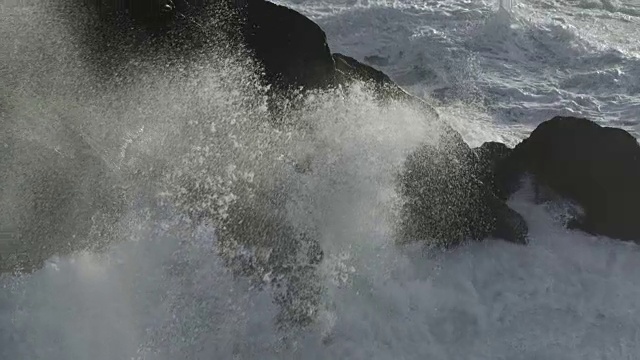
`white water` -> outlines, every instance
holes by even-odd
[[[530,0],[514,2],[510,13],[497,12],[499,1],[489,0],[464,1],[460,0],[427,1],[409,0],[387,1],[363,0],[279,1],[291,6],[317,21],[328,34],[329,44],[334,51],[348,53],[358,59],[367,61],[383,70],[399,83],[414,93],[441,99],[446,107],[457,107],[460,102],[482,109],[476,117],[490,116],[490,122],[496,122],[522,137],[542,121],[559,114],[587,116],[601,122],[624,128],[639,135],[640,96],[637,79],[640,74],[640,48],[636,40],[640,35],[640,5],[634,0],[610,1]]]
[[[511,205],[525,217],[531,230],[531,245],[524,247],[497,241],[470,244],[447,253],[429,251],[417,245],[398,247],[390,237],[394,210],[393,173],[409,151],[421,141],[437,141],[438,131],[430,119],[400,105],[380,109],[359,86],[347,96],[319,94],[300,115],[301,121],[313,124],[314,134],[280,133],[253,122],[265,114],[258,92],[237,63],[212,62],[182,78],[171,71],[143,76],[129,89],[95,94],[73,51],[73,38],[47,19],[13,9],[2,15],[4,37],[0,49],[20,49],[3,56],[0,80],[20,85],[3,88],[0,117],[10,134],[65,154],[74,152],[56,125],[68,120],[122,179],[152,160],[191,174],[263,181],[285,183],[292,196],[289,220],[301,227],[316,226],[326,255],[317,278],[324,288],[318,322],[298,333],[278,331],[273,323],[278,311],[269,289],[259,291],[245,278],[233,276],[215,252],[217,241],[208,227],[193,228],[170,207],[155,208],[142,201],[131,204],[115,226],[116,243],[105,253],[84,252],[50,259],[45,267],[31,274],[0,277],[0,359],[244,359],[248,358],[453,359],[635,359],[640,352],[640,247],[562,229],[560,208],[534,204],[526,187],[511,200]],[[540,120],[567,109],[586,114],[595,113],[594,105],[563,102],[581,94],[598,102],[603,113],[599,120],[637,129],[638,103],[632,80],[638,54],[632,42],[634,28],[618,18],[635,21],[632,4],[566,2],[515,4],[515,18],[495,17],[493,5],[480,2],[327,2],[293,4],[316,18],[328,33],[332,48],[362,58],[374,54],[392,59],[381,67],[416,93],[429,94],[433,84],[454,89],[443,98],[442,116],[459,128],[470,143],[499,139],[513,143]],[[585,37],[551,19],[557,17],[569,24],[580,20],[579,11],[600,15],[628,33],[587,30]],[[314,154],[313,174],[297,174],[284,167],[274,171],[262,168],[279,155],[297,154],[302,150]],[[581,70],[608,71],[607,58],[619,69],[620,87],[578,76]],[[580,54],[568,68],[584,63],[585,67],[540,77],[540,70]],[[212,150],[179,157],[169,149],[209,144]],[[526,58],[537,51],[530,40],[542,41],[556,57]],[[37,168],[39,161],[26,153],[14,157]],[[201,136],[175,144],[190,129]],[[561,88],[561,79],[578,79],[573,87]],[[56,64],[43,73],[37,72],[46,64]],[[435,75],[423,76],[425,64]],[[51,58],[38,57],[44,48]],[[227,191],[224,180],[215,184]]]

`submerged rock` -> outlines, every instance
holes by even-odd
[[[587,232],[604,235],[625,240],[640,241],[640,147],[636,139],[626,131],[617,128],[603,127],[587,119],[571,117],[556,117],[539,125],[528,138],[516,146],[513,151],[500,162],[496,172],[503,194],[511,193],[517,186],[518,180],[525,172],[533,175],[537,184],[549,188],[558,194],[579,204],[584,209],[584,216],[574,221],[571,225]]]

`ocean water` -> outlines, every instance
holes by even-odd
[[[39,271],[0,275],[0,359],[259,359],[636,359],[640,351],[640,247],[631,244],[563,229],[566,203],[535,203],[527,183],[508,203],[526,218],[530,228],[530,244],[525,247],[490,239],[443,252],[420,243],[400,246],[393,241],[395,208],[394,175],[409,152],[423,142],[438,143],[439,131],[435,120],[400,103],[381,107],[361,83],[344,93],[316,93],[294,117],[309,128],[275,129],[261,122],[267,112],[261,90],[255,83],[250,62],[216,50],[186,66],[159,67],[160,59],[124,86],[95,87],[73,33],[38,5],[26,6],[19,3],[0,6],[0,82],[0,115],[3,156],[2,221],[33,213],[26,204],[38,183],[39,169],[55,169],[71,177],[75,196],[87,196],[104,184],[93,181],[94,167],[105,171],[132,194],[131,201],[108,222],[99,210],[90,220],[89,244],[110,235],[105,248],[52,255]],[[280,1],[315,19],[327,33],[330,47],[377,66],[410,91],[436,104],[444,120],[457,127],[472,146],[493,139],[515,144],[540,122],[559,114],[579,114],[638,134],[640,55],[640,6],[630,1],[517,1],[508,10],[488,1],[397,1]],[[149,199],[169,199],[195,177],[213,194],[190,205],[200,210],[216,204],[223,218],[231,204],[250,190],[286,189],[287,212],[283,216],[297,229],[313,229],[325,254],[310,280],[320,292],[311,309],[316,321],[305,327],[281,328],[276,320],[282,309],[273,297],[278,291],[265,272],[262,287],[252,278],[233,273],[211,225],[193,225],[185,217],[180,203]],[[298,173],[286,165],[300,154],[311,155],[312,173]],[[92,162],[87,174],[70,165],[83,160],[84,143],[103,162]],[[156,184],[151,164],[170,175]],[[43,153],[56,152],[54,164]]]
[[[484,122],[499,123],[500,135],[504,125],[507,132],[525,136],[539,123],[556,115],[575,115],[588,117],[601,123],[623,128],[639,136],[638,114],[640,110],[640,94],[637,79],[640,74],[640,45],[635,40],[640,34],[640,5],[635,1],[594,1],[530,0],[513,2],[509,12],[498,11],[499,1],[422,1],[400,0],[394,1],[301,0],[280,2],[298,10],[318,22],[327,33],[330,47],[335,51],[347,53],[383,70],[397,82],[415,94],[439,100],[456,114],[458,106],[471,106],[478,110],[475,117]],[[473,135],[467,141],[476,142]]]

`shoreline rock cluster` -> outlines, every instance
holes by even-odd
[[[635,138],[623,130],[599,126],[590,120],[570,117],[556,117],[539,125],[529,137],[512,149],[500,143],[486,143],[475,149],[470,148],[458,133],[445,124],[441,144],[437,146],[423,145],[407,158],[398,180],[398,191],[404,200],[398,232],[402,241],[433,239],[444,247],[455,246],[469,239],[480,240],[493,237],[520,244],[527,244],[528,231],[526,221],[506,204],[506,200],[519,186],[520,178],[530,174],[538,186],[549,188],[561,196],[576,202],[584,209],[584,215],[571,222],[568,226],[587,232],[640,243],[640,146]],[[218,2],[172,0],[169,7],[162,1],[149,1],[146,8],[139,3],[134,10],[127,8],[128,2],[115,1],[121,5],[100,8],[100,19],[115,29],[126,22],[126,30],[142,36],[150,47],[165,48],[178,40],[188,42],[194,37],[194,47],[201,46],[203,31],[196,26],[215,7],[222,7],[235,18],[236,26],[223,31],[234,33],[226,38],[238,38],[263,69],[263,81],[271,86],[273,98],[285,98],[291,94],[337,86],[354,81],[363,81],[371,84],[380,101],[399,100],[418,106],[437,122],[437,112],[427,103],[407,93],[382,72],[347,55],[331,52],[322,29],[312,21],[294,10],[263,0]],[[107,51],[116,37],[103,38],[107,45],[95,45],[91,50]],[[55,192],[43,197],[57,203]],[[170,39],[166,44],[153,40],[164,36]],[[39,234],[48,229],[31,229],[28,233]],[[21,266],[30,269],[43,262],[39,258],[36,265]],[[98,1],[104,5],[110,1]]]
[[[403,210],[403,232],[407,238],[446,238],[445,245],[456,244],[467,238],[482,239],[491,236],[517,243],[527,243],[527,226],[522,217],[506,205],[505,201],[519,186],[519,180],[526,175],[532,175],[537,186],[547,187],[561,196],[576,201],[586,213],[569,224],[574,228],[619,239],[640,242],[640,147],[636,139],[624,130],[600,126],[587,119],[571,117],[556,117],[539,125],[530,136],[512,149],[501,143],[487,143],[476,149],[471,149],[454,130],[448,128],[445,148],[436,149],[427,145],[419,149],[407,159],[400,183],[400,191],[407,202]],[[245,9],[251,32],[245,34],[248,47],[267,70],[267,79],[284,87],[304,87],[315,88],[356,80],[371,82],[381,98],[401,98],[413,103],[423,101],[406,93],[384,73],[347,55],[330,53],[324,33],[315,23],[293,10],[261,0],[247,0]],[[254,11],[259,11],[261,16],[254,16]]]

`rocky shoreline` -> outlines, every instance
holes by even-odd
[[[560,196],[578,202],[585,214],[570,223],[570,227],[623,240],[640,241],[640,150],[637,140],[623,130],[602,127],[586,119],[556,117],[542,124],[525,140],[512,149],[498,143],[487,143],[476,149],[470,148],[452,128],[443,123],[443,139],[437,147],[425,145],[408,157],[399,176],[398,191],[404,200],[399,233],[402,242],[436,238],[441,246],[451,247],[470,239],[479,240],[494,237],[520,244],[527,244],[527,225],[523,218],[506,204],[506,200],[517,188],[522,176],[532,175],[537,186],[549,188]],[[439,122],[437,113],[430,104],[407,93],[382,72],[347,55],[331,52],[322,29],[312,21],[294,10],[262,0],[252,0],[210,4],[203,1],[189,2],[174,0],[169,8],[152,2],[133,11],[122,4],[100,8],[100,19],[117,31],[131,32],[156,50],[193,39],[196,48],[207,42],[201,37],[207,33],[193,24],[200,24],[211,13],[231,14],[233,26],[224,29],[227,39],[237,39],[262,67],[262,80],[269,85],[273,111],[277,111],[279,100],[303,96],[309,90],[335,88],[356,81],[370,83],[379,101],[400,100],[424,110],[425,115]],[[101,52],[114,48],[97,46]],[[126,23],[126,30],[118,27]],[[163,43],[163,37],[170,39]]]

